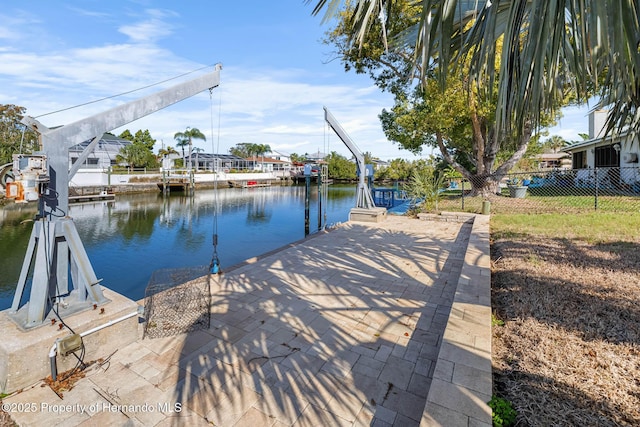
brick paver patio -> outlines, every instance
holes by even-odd
[[[115,352],[106,364],[92,366],[81,380],[61,399],[48,387],[39,385],[3,400],[7,403],[36,403],[35,411],[11,413],[19,425],[238,426],[420,426],[472,230],[471,223],[423,221],[404,217],[389,217],[384,223],[352,223],[289,246],[211,278],[211,319],[210,328],[172,337],[140,340]]]

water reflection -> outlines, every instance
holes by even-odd
[[[280,247],[304,237],[304,186],[275,187],[240,189],[199,190],[192,198],[177,194],[164,198],[156,193],[118,196],[115,202],[103,202],[70,206],[70,211],[96,273],[104,285],[135,300],[143,298],[146,285],[152,272],[161,268],[176,268],[210,264],[213,248],[212,243],[214,215],[217,209],[218,234],[219,238],[218,253],[223,269],[247,259]],[[9,205],[0,209],[0,310],[10,306],[31,231],[32,219],[36,212],[35,205]],[[349,210],[355,203],[355,188],[351,186],[330,186],[327,200],[322,203],[326,210],[326,224],[347,221]],[[312,186],[310,209],[311,233],[317,231],[318,215],[317,187]]]

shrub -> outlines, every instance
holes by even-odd
[[[432,167],[421,168],[413,171],[411,178],[406,187],[407,194],[415,200],[421,200],[426,211],[438,211],[438,201],[440,200],[442,187],[444,179],[444,174],[437,173]]]
[[[497,397],[495,394],[488,403],[492,410],[492,418],[494,427],[507,427],[512,425],[515,423],[517,415],[517,411],[514,409],[509,401],[503,398]]]

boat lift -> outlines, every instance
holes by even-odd
[[[350,211],[350,220],[357,220],[369,222],[379,222],[386,218],[386,208],[382,207],[376,207],[372,195],[371,189],[368,183],[369,177],[373,178],[373,170],[365,164],[365,158],[346,132],[325,105],[324,110],[325,120],[354,156],[357,162],[358,182],[355,207]]]
[[[58,313],[69,315],[107,302],[94,271],[72,219],[68,216],[69,202],[69,182],[98,143],[103,134],[207,90],[219,86],[221,65],[217,64],[214,71],[156,93],[61,127],[49,128],[32,117],[25,116],[21,122],[37,132],[43,152],[30,154],[27,161],[18,161],[13,164],[32,168],[40,164],[37,186],[39,199],[39,213],[35,220],[20,274],[9,315],[21,328],[27,329],[41,325],[50,309],[57,307]],[[73,165],[69,168],[69,148],[86,141],[91,141]],[[28,274],[33,266],[33,275],[30,294],[22,305]],[[74,288],[69,289],[69,277]]]

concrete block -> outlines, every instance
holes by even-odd
[[[0,342],[0,393],[11,393],[33,384],[49,375],[51,371],[49,352],[57,339],[71,334],[67,328],[59,328],[60,322],[50,314],[43,325],[26,331],[22,330],[8,315],[8,310],[0,311],[0,328],[3,332],[3,338]],[[88,362],[102,357],[106,357],[118,349],[124,347],[138,339],[138,307],[137,303],[107,288],[103,288],[104,296],[111,301],[94,310],[91,309],[71,315],[63,320],[75,333],[80,334],[105,325],[110,325],[83,337],[85,348],[84,360]],[[71,354],[67,356],[57,356],[57,368],[59,373],[73,368],[78,360]],[[109,324],[126,316],[136,313],[132,317]],[[53,325],[49,318],[54,318],[57,322]]]
[[[352,208],[349,217],[349,221],[366,222],[370,222],[379,223],[385,221],[387,216],[387,212],[386,208],[373,208],[369,209],[359,208]]]

